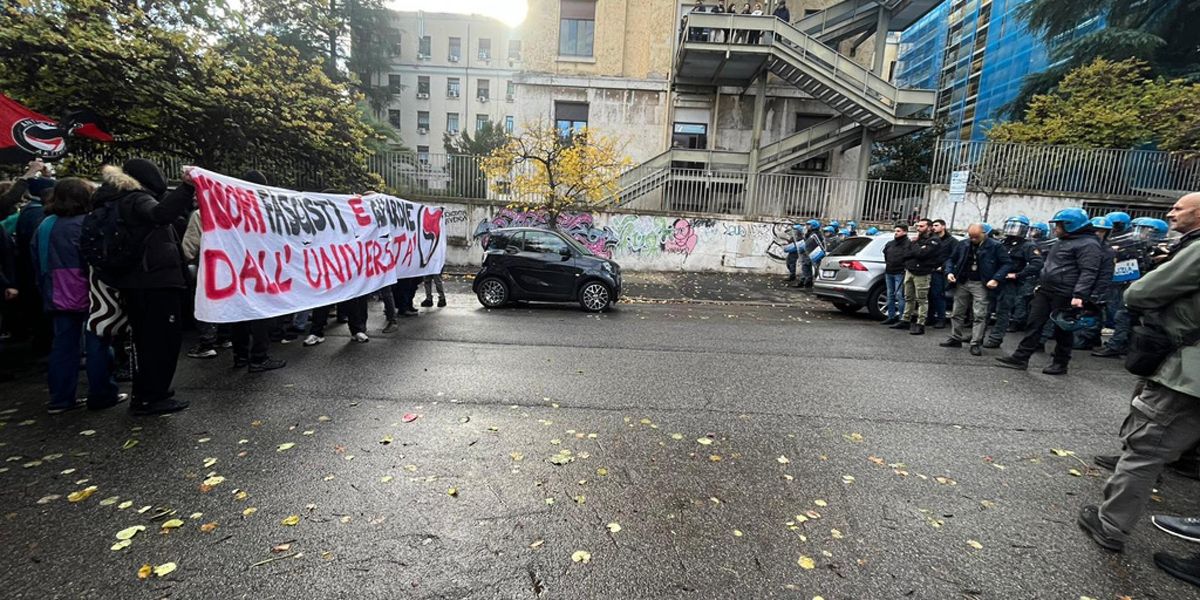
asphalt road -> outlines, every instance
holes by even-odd
[[[1196,590],[1158,571],[1150,560],[1154,550],[1191,551],[1145,522],[1121,556],[1097,549],[1074,525],[1079,506],[1099,500],[1105,473],[1089,468],[1091,454],[1113,452],[1133,380],[1113,363],[1080,356],[1065,379],[993,368],[990,353],[981,359],[935,346],[939,335],[916,338],[813,304],[793,308],[628,304],[600,317],[554,306],[484,311],[466,294],[452,294],[450,307],[404,321],[401,333],[354,345],[340,326],[322,347],[279,347],[287,369],[256,375],[232,370],[228,354],[208,362],[182,359],[176,386],[194,407],[174,416],[138,419],[119,411],[46,416],[44,382],[28,378],[5,385],[0,408],[0,559],[4,598],[563,598],[1034,599],[1199,598]],[[1197,515],[1197,482],[1166,474],[1151,511]],[[139,581],[139,567],[175,563],[176,571]],[[124,549],[112,550],[119,530],[144,525]],[[68,494],[96,486],[91,497],[70,503]]]

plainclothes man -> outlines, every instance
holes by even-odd
[[[887,299],[887,318],[881,324],[887,326],[894,325],[901,322],[900,316],[905,313],[905,305],[904,286],[906,269],[905,265],[912,243],[909,237],[909,226],[905,223],[897,223],[893,230],[894,238],[885,245],[883,251],[885,262],[885,280]]]
[[[1151,376],[1137,384],[1129,413],[1121,429],[1123,451],[1114,473],[1105,486],[1103,504],[1083,506],[1077,523],[1100,547],[1119,552],[1139,519],[1163,467],[1200,442],[1200,321],[1200,243],[1200,194],[1190,194],[1177,201],[1168,215],[1172,228],[1185,235],[1170,252],[1166,262],[1131,285],[1124,296],[1126,306],[1141,315],[1144,325],[1156,328],[1170,339],[1173,347]],[[1200,586],[1200,558],[1179,559],[1165,553],[1157,553],[1154,561],[1170,574]],[[1177,535],[1195,534],[1196,520],[1154,517],[1157,526]]]
[[[905,263],[906,273],[904,292],[906,304],[902,322],[891,327],[895,329],[908,329],[911,335],[924,335],[929,305],[930,276],[938,266],[938,262],[943,253],[944,243],[938,238],[932,235],[932,222],[928,219],[920,219],[917,224],[918,237],[910,249]]]
[[[939,346],[951,348],[961,348],[966,338],[966,322],[968,309],[973,312],[970,342],[970,354],[979,357],[986,328],[988,297],[990,291],[997,289],[1010,273],[1012,262],[1007,252],[999,242],[987,236],[982,225],[973,224],[968,227],[969,241],[957,244],[951,257],[945,264],[947,281],[957,285],[954,302],[952,335]]]

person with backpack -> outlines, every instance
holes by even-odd
[[[48,382],[50,393],[49,414],[57,414],[81,407],[76,397],[81,338],[85,340],[88,387],[86,405],[89,410],[100,410],[112,407],[126,400],[129,395],[120,393],[113,375],[114,356],[108,341],[89,331],[84,334],[84,327],[89,311],[89,286],[86,263],[81,256],[79,244],[84,216],[90,209],[93,184],[77,178],[67,178],[56,183],[54,202],[46,208],[47,215],[36,230],[31,243],[32,263],[44,309],[50,317],[54,332],[48,367]]]
[[[163,414],[186,409],[190,402],[175,397],[171,387],[182,343],[181,331],[182,309],[187,286],[177,224],[193,205],[195,190],[186,171],[181,185],[169,193],[165,177],[157,165],[146,159],[136,158],[125,162],[121,167],[107,166],[102,169],[102,185],[93,198],[95,210],[83,227],[85,255],[103,281],[119,291],[132,330],[135,369],[133,376],[131,411],[136,415]]]

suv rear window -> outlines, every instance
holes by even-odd
[[[857,236],[844,240],[833,250],[833,254],[847,256],[856,254],[872,242],[874,238],[862,236]]]

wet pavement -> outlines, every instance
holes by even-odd
[[[602,316],[538,304],[491,311],[481,309],[462,278],[452,278],[450,305],[403,321],[400,333],[381,336],[380,306],[373,303],[370,344],[351,344],[345,326],[334,327],[320,347],[274,346],[289,367],[260,375],[232,369],[228,351],[212,361],[182,359],[175,388],[194,408],[168,417],[134,418],[124,410],[46,416],[44,381],[36,375],[5,383],[0,408],[0,546],[5,598],[719,598],[876,599],[907,598],[1188,599],[1200,594],[1152,566],[1153,551],[1189,552],[1191,546],[1142,523],[1122,556],[1097,549],[1073,524],[1080,505],[1099,500],[1105,473],[1089,466],[1092,453],[1112,453],[1133,380],[1112,362],[1080,356],[1065,379],[995,368],[991,351],[981,359],[935,346],[941,336],[911,337],[798,295],[794,306],[630,303]],[[1198,482],[1167,474],[1150,510],[1196,515]],[[719,298],[741,293],[732,282],[702,285]],[[174,571],[139,579],[139,568],[170,564]],[[117,551],[119,531],[145,526]]]

